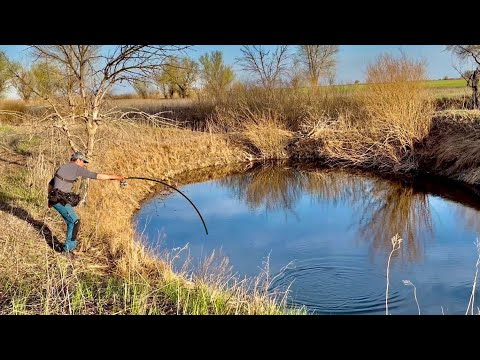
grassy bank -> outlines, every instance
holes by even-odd
[[[0,281],[0,312],[10,314],[52,313],[83,314],[270,314],[299,311],[286,310],[284,301],[268,294],[269,273],[250,280],[232,279],[230,268],[224,260],[213,258],[205,262],[205,269],[196,277],[183,273],[173,273],[169,262],[157,260],[134,231],[130,220],[142,201],[152,193],[154,185],[147,182],[130,183],[127,189],[120,188],[118,182],[92,181],[86,206],[77,208],[82,221],[79,252],[72,260],[51,249],[64,240],[64,223],[54,211],[46,209],[44,189],[55,168],[69,158],[64,141],[53,133],[38,142],[29,143],[27,151],[21,151],[14,146],[17,141],[29,139],[31,128],[23,126],[2,126],[3,135],[9,133],[10,137],[2,136],[0,191],[0,217],[5,230],[0,233],[0,264],[2,277]],[[191,177],[181,175],[195,168],[197,178],[223,176],[225,171],[239,171],[237,167],[227,168],[217,173],[200,169],[245,161],[246,154],[223,136],[175,129],[161,129],[135,124],[124,124],[108,127],[100,136],[104,138],[90,167],[94,171],[142,176],[169,180],[191,181]]]

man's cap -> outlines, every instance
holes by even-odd
[[[79,159],[85,162],[86,163],[90,162],[89,161],[83,153],[79,151],[75,152],[72,156],[72,159]]]

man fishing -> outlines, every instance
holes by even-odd
[[[63,248],[63,252],[68,253],[75,249],[78,242],[77,238],[80,224],[80,220],[73,208],[77,205],[80,199],[79,195],[72,193],[72,186],[78,178],[87,178],[101,180],[118,180],[123,181],[126,177],[117,175],[110,175],[92,172],[86,169],[85,166],[89,161],[82,152],[75,152],[71,157],[70,162],[63,165],[57,170],[53,178],[49,183],[48,206],[53,208],[58,211],[66,223],[67,227],[66,240]]]

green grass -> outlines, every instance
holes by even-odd
[[[462,88],[467,86],[466,81],[463,79],[451,79],[447,80],[428,80],[424,81],[424,83],[427,87],[434,88]],[[361,83],[357,84],[337,85],[332,86],[334,87],[342,88],[349,88],[362,87],[366,85],[367,84]]]
[[[61,275],[60,267],[58,263],[55,268],[50,270],[50,281],[43,279],[41,286],[38,286],[38,278],[36,285],[24,278],[12,280],[2,279],[0,289],[9,300],[7,304],[1,304],[0,314],[133,314],[137,315],[165,313],[165,302],[161,294],[153,290],[150,284],[141,279],[137,278],[130,281],[116,277],[106,278],[99,276],[85,274],[79,275]]]
[[[0,133],[1,135],[10,134],[14,132],[14,130],[11,126],[2,124],[0,124]]]
[[[425,83],[428,87],[433,88],[463,88],[467,86],[466,81],[463,79],[453,79],[449,80],[431,80],[425,81]]]
[[[19,201],[23,201],[32,204],[36,206],[42,206],[44,203],[46,195],[37,189],[32,188],[27,185],[26,176],[27,178],[27,170],[21,170],[13,175],[8,175],[3,178],[0,178],[0,200],[6,202]]]
[[[173,280],[164,284],[161,291],[173,304],[177,304],[177,311],[181,314],[208,315],[209,314],[223,315],[242,314],[260,314],[265,315],[269,314],[284,315],[305,315],[307,311],[303,308],[288,308],[283,305],[278,306],[273,303],[266,303],[260,304],[260,301],[256,303],[254,299],[243,303],[238,303],[235,299],[235,289],[224,289],[221,291],[214,291],[206,285],[200,283],[190,288],[183,285],[181,281],[177,280]]]
[[[8,147],[10,141],[11,143],[11,139],[15,134],[15,130],[10,126],[2,124],[0,124],[0,145],[6,146]]]
[[[36,135],[32,136],[28,136],[24,134],[17,133],[13,127],[8,125],[2,124],[0,122],[0,144],[6,145],[12,150],[18,154],[27,156],[32,155],[32,151],[39,146],[42,142],[42,138]]]
[[[466,83],[465,79],[453,79],[449,80],[430,80],[424,81],[424,84],[433,91],[434,96],[438,99],[445,98],[455,98],[463,96],[468,96],[471,92]],[[367,84],[351,84],[347,85],[337,85],[333,86],[334,88],[346,90],[360,89],[365,87]]]
[[[428,80],[424,81],[424,84],[433,91],[435,97],[437,98],[448,97],[446,98],[458,97],[469,93],[465,79],[452,79],[450,80]],[[368,85],[364,83],[357,84],[336,85],[330,86],[322,86],[319,88],[332,88],[338,90],[347,92],[352,90],[365,88]]]
[[[26,139],[28,138],[17,138],[12,141],[10,145],[16,153],[20,154],[21,155],[27,155],[27,156],[32,154],[32,150],[38,146],[41,142],[41,138],[37,136],[33,136],[33,137]]]
[[[171,280],[166,282],[150,283],[141,277],[135,277],[131,279],[124,279],[114,276],[106,278],[100,276],[84,274],[74,274],[67,270],[64,265],[56,264],[50,271],[49,280],[44,279],[41,286],[35,286],[27,278],[17,279],[2,279],[0,289],[8,299],[8,303],[0,307],[0,313],[5,314],[120,314],[153,315],[172,313],[202,315],[213,314],[217,315],[255,313],[259,304],[239,304],[234,301],[230,304],[231,297],[229,293],[223,291],[213,292],[206,286],[199,285],[192,288],[187,288],[178,280]],[[259,314],[294,314],[298,315],[307,314],[304,309],[287,309],[270,304],[262,307],[262,310],[257,310]]]

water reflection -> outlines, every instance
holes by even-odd
[[[478,210],[462,206],[459,204],[455,204],[454,211],[457,218],[462,222],[463,222],[466,228],[470,229],[478,235],[480,232],[480,219],[479,215]]]
[[[251,209],[255,209],[264,206],[268,210],[276,210],[281,209],[288,210],[292,210],[299,198],[301,197],[308,180],[308,175],[300,172],[295,172],[286,167],[276,167],[272,165],[254,168],[243,174],[238,174],[225,178],[219,180],[219,183],[230,189],[239,200],[246,202]]]
[[[480,203],[478,197],[465,189],[453,188],[448,184],[424,178],[410,181],[380,178],[369,175],[334,170],[298,167],[294,170],[287,166],[266,165],[252,168],[247,173],[235,175],[219,180],[220,185],[230,189],[238,199],[245,202],[252,210],[264,207],[268,211],[281,210],[292,212],[302,195],[308,193],[313,200],[319,203],[326,201],[331,204],[346,203],[353,208],[356,215],[351,220],[351,228],[357,229],[357,238],[368,242],[374,251],[391,252],[391,238],[398,233],[404,240],[401,250],[393,256],[401,256],[410,262],[422,257],[425,242],[433,240],[432,214],[428,194],[442,194],[442,197],[456,202],[467,203],[476,209],[468,208],[462,205],[457,207],[457,215],[469,227],[479,231],[480,227],[477,209]]]
[[[400,234],[403,240],[401,251],[395,252],[394,256],[400,255],[405,256],[409,260],[414,260],[421,256],[424,242],[433,238],[432,221],[431,213],[427,195],[423,193],[417,193],[412,186],[406,186],[398,182],[387,182],[375,179],[371,190],[367,193],[358,210],[361,215],[359,227],[360,237],[370,241],[374,249],[381,249],[388,252],[392,250],[391,239],[395,234]]]
[[[470,296],[477,257],[474,242],[480,228],[480,198],[472,189],[431,178],[415,179],[384,179],[362,173],[323,169],[289,164],[289,166],[254,166],[240,173],[219,179],[207,170],[196,178],[197,182],[182,188],[200,209],[209,229],[209,235],[205,236],[197,215],[185,199],[175,194],[165,199],[152,199],[143,206],[137,217],[139,233],[144,231],[153,244],[162,231],[161,246],[168,250],[186,249],[181,253],[192,257],[191,268],[201,273],[205,263],[202,259],[221,250],[232,266],[232,271],[239,276],[257,276],[265,258],[270,258],[269,271],[275,278],[271,289],[290,289],[291,304],[307,306],[309,310],[321,313],[385,313],[385,282],[387,258],[391,250],[391,237],[398,233],[404,238],[400,251],[394,253],[390,274],[389,309],[396,314],[417,314],[418,310],[410,287],[406,287],[402,280],[409,279],[417,288],[422,314],[439,314],[442,306],[448,314],[464,313]],[[183,265],[183,259],[178,258],[175,263],[180,269]],[[217,176],[227,176],[225,171]]]

